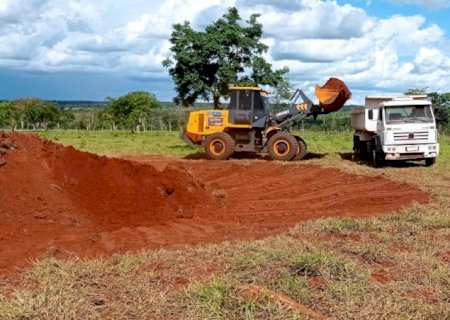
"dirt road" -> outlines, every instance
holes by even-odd
[[[64,147],[34,136],[16,134],[11,136],[18,148],[7,152],[2,158],[6,159],[6,165],[0,167],[0,275],[28,265],[31,260],[48,256],[66,257],[75,254],[82,257],[91,257],[121,252],[160,248],[180,248],[190,245],[228,240],[260,238],[285,231],[299,222],[328,216],[367,216],[391,212],[409,205],[414,201],[424,203],[430,200],[428,196],[414,187],[378,177],[364,177],[346,174],[338,170],[305,165],[299,163],[289,164],[266,161],[237,160],[220,162],[200,160],[181,160],[156,157],[133,157],[125,159],[106,158]]]

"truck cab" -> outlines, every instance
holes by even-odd
[[[417,95],[415,96],[406,96],[390,97],[386,96],[372,97],[366,97],[365,108],[353,108],[351,112],[351,125],[355,129],[354,138],[354,153],[356,157],[371,159],[376,167],[383,164],[385,160],[424,160],[427,166],[433,165],[439,153],[439,144],[437,143],[438,133],[431,104],[426,95]]]

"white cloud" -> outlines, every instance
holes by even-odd
[[[291,70],[290,76],[294,84],[306,88],[313,88],[315,83],[322,84],[329,76],[337,76],[348,82],[358,100],[365,92],[401,91],[410,87],[428,87],[432,90],[450,90],[450,43],[443,30],[420,15],[408,16],[399,15],[382,19],[368,15],[365,10],[348,4],[340,6],[336,1],[314,0],[277,1],[273,0],[230,0],[226,1],[168,0],[164,1],[132,0],[125,2],[101,0],[0,0],[0,69],[11,69],[21,71],[55,72],[68,71],[115,73],[135,78],[152,79],[170,79],[167,72],[160,63],[168,54],[170,45],[167,40],[170,35],[172,24],[189,20],[198,28],[203,27],[219,17],[231,6],[237,5],[244,20],[256,12],[260,12],[265,33],[263,41],[269,45],[268,59],[277,67],[288,65]],[[426,1],[434,7],[448,5],[449,1]]]

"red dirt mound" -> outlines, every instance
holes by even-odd
[[[179,218],[188,217],[205,212],[211,196],[204,186],[186,172],[175,168],[169,168],[161,172],[152,167],[117,159],[110,159],[64,147],[31,135],[13,134],[9,137],[2,136],[3,140],[13,140],[18,147],[16,151],[10,151],[1,158],[7,161],[0,169],[0,272],[10,264],[14,265],[16,261],[33,258],[52,247],[76,252],[81,255],[89,255],[105,251],[92,245],[98,237],[99,232],[111,231],[126,227],[160,224]]]
[[[156,248],[179,248],[188,245],[228,240],[260,238],[285,231],[298,222],[321,217],[346,215],[359,217],[395,211],[416,201],[422,203],[429,201],[427,195],[413,187],[379,177],[363,177],[344,173],[338,170],[300,164],[283,164],[267,161],[186,161],[155,157],[141,157],[128,160],[102,157],[52,143],[32,135],[13,134],[8,138],[0,134],[0,138],[12,145],[0,158],[7,163],[0,167],[0,275],[28,265],[31,260],[48,256],[66,257],[71,254],[86,257]]]

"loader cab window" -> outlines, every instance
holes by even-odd
[[[379,121],[383,122],[383,109],[381,108],[379,108]]]
[[[255,121],[267,115],[268,115],[265,108],[264,99],[268,99],[266,95],[265,97],[263,91],[255,91],[254,94],[254,104],[253,113],[254,121]]]
[[[369,110],[368,112],[368,116],[369,120],[373,120],[373,110]]]
[[[252,109],[253,97],[253,92],[250,90],[232,90],[230,94],[230,104],[229,102],[228,110],[245,110],[249,111]]]
[[[238,105],[237,109],[240,110],[249,110],[249,112],[252,108],[253,102],[253,91],[249,90],[240,90],[239,93]]]
[[[231,91],[230,98],[230,102],[228,108],[230,110],[236,109],[237,104],[238,102],[238,98],[237,93],[236,95],[234,91]]]

